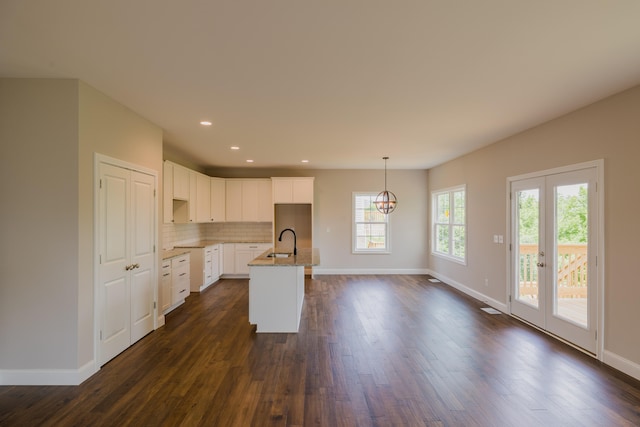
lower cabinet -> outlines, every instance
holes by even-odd
[[[190,292],[200,292],[202,291],[220,278],[220,244],[215,244],[202,247],[184,247],[184,249],[188,249],[191,256],[190,269],[191,275]]]
[[[162,307],[161,308],[161,312],[165,312],[172,305],[171,290],[172,279],[171,268],[171,259],[166,259],[162,261],[161,270],[161,278],[160,283]]]
[[[189,296],[190,278],[190,255],[189,253],[163,260],[162,265],[161,281],[163,302],[162,309],[165,314],[169,312],[184,302],[185,298]]]
[[[190,281],[190,258],[189,254],[186,254],[172,259],[172,303],[175,304],[181,302],[189,295]]]
[[[272,247],[272,243],[224,243],[223,270],[224,275],[228,277],[249,277],[250,270],[247,264],[264,252]]]

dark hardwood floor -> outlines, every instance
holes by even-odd
[[[192,294],[185,304],[167,316],[165,327],[153,332],[107,364],[98,373],[79,386],[0,387],[0,425],[5,426],[313,426],[640,426],[640,382],[629,377],[505,315],[491,315],[479,310],[484,305],[443,284],[430,283],[427,276],[321,276],[309,281],[299,334],[256,334],[248,321],[248,280],[222,280],[201,294]]]

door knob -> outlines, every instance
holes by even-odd
[[[545,264],[541,262],[538,262],[537,265],[539,267],[544,267]]]

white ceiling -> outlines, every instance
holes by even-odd
[[[0,0],[0,77],[79,78],[164,128],[165,143],[189,160],[205,167],[246,167],[248,157],[256,160],[252,167],[383,168],[382,156],[389,156],[389,169],[431,167],[640,83],[640,0],[321,0],[220,0]],[[205,118],[215,123],[207,129],[198,123]],[[237,152],[228,150],[232,144],[242,147]],[[300,165],[301,159],[311,160],[307,166]]]

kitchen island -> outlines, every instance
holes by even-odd
[[[296,255],[275,253],[271,250],[266,251],[249,263],[250,270],[249,293],[249,322],[256,325],[256,332],[260,333],[267,332],[293,333],[298,332],[304,298],[305,267],[315,266],[319,265],[320,260],[318,248],[310,249],[298,249]]]

